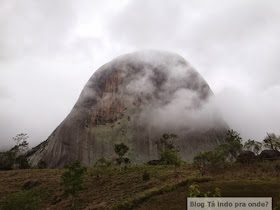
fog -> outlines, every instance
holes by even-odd
[[[105,75],[105,69],[120,71],[122,76],[120,88],[123,89],[119,99],[122,101],[124,96],[131,98],[133,104],[138,104],[134,101],[140,101],[137,111],[139,115],[137,120],[142,126],[151,130],[159,130],[162,132],[185,132],[202,132],[213,129],[228,128],[222,119],[218,109],[217,102],[211,90],[205,81],[193,67],[180,56],[176,54],[162,51],[146,50],[121,56],[109,63],[105,68],[100,69]],[[101,98],[97,100],[108,100]],[[86,102],[88,99],[84,99]]]
[[[53,0],[45,1],[27,0],[23,2],[12,0],[0,0],[0,134],[1,148],[7,148],[13,145],[12,137],[19,133],[28,133],[30,146],[34,146],[47,138],[71,110],[84,86],[95,70],[105,63],[122,54],[145,49],[154,49],[174,52],[185,58],[202,76],[207,82],[215,95],[215,105],[231,128],[239,131],[245,140],[249,138],[261,141],[268,131],[280,134],[280,111],[278,107],[280,100],[280,73],[279,69],[280,63],[278,56],[280,52],[280,2],[275,0],[267,1],[261,0],[211,1],[183,1],[177,0],[164,3],[158,0],[132,1],[128,0],[108,1],[96,1],[83,0],[79,1],[65,0],[57,1]]]

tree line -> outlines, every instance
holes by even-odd
[[[280,137],[273,133],[268,133],[262,142],[249,139],[243,145],[243,140],[239,133],[231,129],[227,133],[224,143],[219,145],[215,150],[203,152],[199,152],[193,159],[193,163],[202,167],[209,165],[222,165],[226,162],[241,161],[248,161],[257,157],[268,158],[272,155],[280,157]],[[25,154],[28,149],[28,144],[27,139],[29,138],[27,134],[21,133],[12,138],[15,144],[10,150],[0,153],[0,170],[19,169],[23,169],[30,168],[27,158]],[[148,164],[153,165],[157,165],[161,164],[166,165],[172,165],[179,167],[183,162],[179,153],[179,150],[174,148],[174,141],[178,136],[172,133],[164,133],[159,139],[155,141],[158,147],[159,159],[149,161]],[[101,157],[96,161],[95,166],[110,166],[108,165],[127,166],[130,164],[130,159],[125,156],[130,148],[123,143],[114,145],[114,151],[117,157],[112,157],[111,161],[106,159],[105,157]],[[47,164],[43,161],[40,161],[37,166],[39,168],[46,168]]]
[[[280,159],[280,137],[273,133],[268,133],[262,142],[255,141],[250,139],[243,143],[242,138],[239,133],[231,129],[232,130],[228,130],[225,140],[225,143],[221,144],[215,149],[210,151],[200,152],[194,157],[193,161],[194,165],[200,168],[202,174],[204,174],[207,167],[215,168],[220,167],[224,167],[226,162],[231,162],[250,163],[254,161],[269,159],[271,160],[276,159]]]
[[[0,170],[6,170],[19,168],[17,169],[23,169],[30,168],[30,166],[26,157],[24,154],[28,149],[28,144],[27,140],[29,137],[27,134],[21,133],[12,138],[15,143],[15,145],[9,150],[5,152],[1,152],[0,155]]]

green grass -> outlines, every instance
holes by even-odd
[[[2,201],[0,205],[2,210],[34,210],[38,209],[39,205],[41,201],[39,197],[28,191],[20,191],[10,195],[4,200]]]
[[[138,206],[145,201],[149,199],[154,196],[160,195],[166,193],[171,192],[177,189],[178,187],[187,186],[195,182],[199,183],[211,181],[210,180],[213,178],[209,177],[204,177],[200,178],[189,178],[179,181],[178,183],[168,184],[161,187],[156,187],[148,190],[135,196],[134,198],[127,200],[120,204],[112,208],[117,209],[133,209]]]

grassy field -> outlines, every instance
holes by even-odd
[[[175,171],[174,166],[133,166],[121,171],[118,167],[100,168],[89,168],[86,173],[85,184],[84,182],[85,189],[79,192],[76,197],[68,196],[63,196],[63,190],[60,184],[60,177],[64,170],[62,169],[38,169],[22,170],[0,171],[0,209],[4,209],[5,205],[9,202],[20,203],[20,209],[47,209],[186,209],[186,198],[188,195],[188,186],[194,182],[198,183],[199,187],[202,192],[213,191],[216,187],[220,188],[223,197],[272,197],[275,204],[280,202],[280,178],[275,169],[276,162],[267,162],[265,163],[255,163],[251,165],[239,165],[237,164],[229,165],[224,169],[214,170],[207,173],[206,176],[201,177],[199,171],[187,163]],[[23,189],[23,185],[29,181],[33,181],[37,184],[30,189]],[[150,176],[150,180],[144,182],[142,177],[145,170]]]

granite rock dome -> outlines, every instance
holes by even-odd
[[[34,166],[41,160],[45,161],[50,168],[59,168],[77,159],[85,165],[92,165],[102,156],[111,159],[114,155],[114,145],[118,143],[124,143],[130,147],[128,155],[132,163],[145,163],[150,160],[158,159],[159,152],[155,141],[164,133],[176,133],[179,137],[174,142],[184,160],[191,161],[194,155],[198,152],[212,149],[222,143],[228,127],[219,114],[210,104],[213,94],[207,83],[194,68],[179,55],[167,52],[151,51],[142,51],[128,54],[118,57],[99,68],[88,81],[81,93],[78,100],[69,114],[50,136],[47,140],[31,150],[29,154],[30,161]]]

